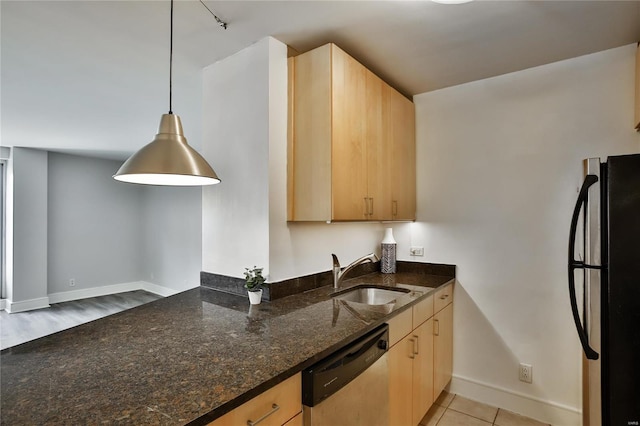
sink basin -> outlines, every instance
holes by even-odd
[[[364,287],[358,287],[351,290],[334,296],[336,299],[345,300],[343,301],[372,305],[382,305],[394,303],[398,297],[410,292],[408,289],[392,288]]]

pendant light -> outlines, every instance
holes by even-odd
[[[158,132],[154,140],[136,152],[122,165],[113,178],[123,182],[151,185],[174,186],[197,186],[217,184],[220,180],[213,169],[199,153],[189,146],[184,136],[180,117],[172,113],[172,60],[173,38],[173,0],[171,0],[170,27],[171,31],[170,38],[169,103],[169,113],[162,115]]]

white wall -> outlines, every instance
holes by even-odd
[[[570,313],[566,274],[568,227],[582,172],[582,158],[640,152],[640,135],[633,130],[635,45],[620,48],[416,96],[418,221],[413,224],[395,226],[401,259],[411,259],[407,255],[409,245],[424,246],[427,261],[456,264],[459,284],[456,290],[453,390],[558,425],[579,424],[578,410],[581,406],[581,351]],[[519,362],[533,364],[533,384],[519,383],[517,374]]]
[[[12,200],[8,205],[13,207],[12,215],[12,234],[8,244],[13,240],[12,252],[7,259],[7,263],[12,261],[12,269],[9,277],[14,284],[8,292],[9,305],[7,310],[14,311],[44,307],[48,306],[47,287],[47,162],[47,152],[24,148],[13,148],[12,155],[10,177],[13,184],[11,196]],[[11,223],[6,224],[10,227]]]
[[[131,282],[140,280],[143,274],[143,223],[148,223],[143,218],[143,190],[142,186],[123,184],[114,180],[112,176],[122,164],[117,161],[54,153],[49,153],[48,194],[48,239],[43,242],[48,248],[48,293],[56,293]],[[68,281],[75,278],[75,286],[71,288]]]
[[[287,50],[285,45],[272,38],[266,38],[231,57],[207,67],[204,72],[204,113],[203,154],[213,165],[222,180],[222,184],[203,189],[203,271],[241,277],[245,267],[255,265],[266,267],[271,282],[331,269],[331,253],[336,253],[344,265],[371,251],[377,251],[383,235],[383,226],[379,224],[345,223],[286,223],[287,72]]]
[[[210,272],[241,277],[245,267],[256,265],[268,268],[269,260],[269,191],[268,170],[269,124],[268,106],[269,98],[268,39],[264,39],[232,56],[203,69],[203,155],[210,163],[221,179],[221,184],[203,188],[202,247],[202,270]]]
[[[167,296],[199,285],[201,265],[201,189],[149,187],[121,183],[113,180],[112,176],[122,163],[118,161],[57,153],[24,148],[13,148],[7,179],[7,264],[7,309],[12,312],[42,308],[51,303],[141,289]],[[69,286],[72,278],[76,286]]]
[[[202,244],[202,216],[201,189],[186,187],[179,188],[167,187],[144,187],[143,191],[142,226],[142,236],[141,241],[143,256],[144,280],[167,289],[182,291],[200,285],[200,273],[202,262],[201,250]]]

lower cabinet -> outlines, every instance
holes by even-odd
[[[410,336],[415,340],[415,345],[416,349],[414,353],[413,366],[413,385],[412,390],[413,396],[412,425],[417,425],[426,413],[434,401],[433,375],[434,361],[434,352],[433,319],[430,319],[417,328],[413,332]]]
[[[285,424],[284,426],[303,426],[303,415],[304,414],[300,413],[286,423]]]
[[[301,374],[299,373],[266,391],[210,423],[209,426],[228,426],[261,424],[259,426],[295,426],[302,425],[302,403]]]
[[[452,378],[453,350],[453,304],[451,303],[435,314],[434,319],[434,330],[433,334],[434,338],[434,395],[439,395]]]
[[[453,286],[449,285],[436,292],[434,297],[430,297],[418,303],[410,310],[401,313],[389,321],[391,346],[388,352],[389,360],[389,391],[390,425],[399,426],[416,426],[451,379],[453,359]]]
[[[389,396],[390,418],[389,425],[417,425],[434,401],[433,386],[433,317],[429,319],[419,324],[393,346],[389,350]],[[415,318],[423,318],[425,310],[432,316],[433,297],[414,305],[413,311],[407,311]],[[404,312],[389,322],[390,332],[396,326],[404,326],[405,322],[402,317],[407,317],[407,312]]]

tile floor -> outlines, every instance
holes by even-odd
[[[5,311],[0,311],[0,349],[4,349],[85,323],[159,299],[160,296],[141,290],[128,292],[53,304],[48,308],[31,311],[10,314]]]
[[[429,411],[421,421],[419,426],[486,426],[490,425],[501,426],[545,426],[545,424],[535,420],[510,412],[506,410],[484,404],[464,398],[458,395],[450,394],[445,391],[439,397]]]

